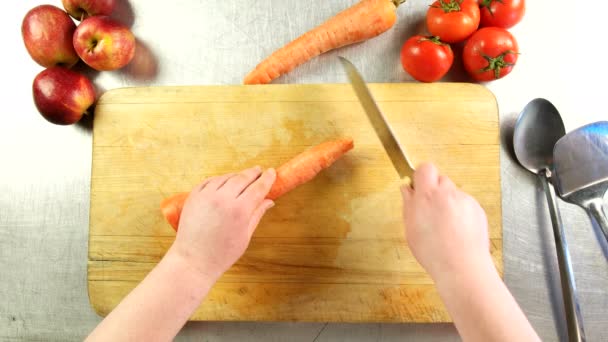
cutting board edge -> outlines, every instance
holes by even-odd
[[[253,89],[257,91],[279,90],[297,87],[302,89],[311,88],[326,88],[336,87],[351,88],[350,84],[334,82],[336,83],[305,83],[283,84],[245,85],[232,84],[224,85],[174,85],[152,86],[133,86],[121,87],[108,90],[101,94],[95,106],[100,106],[112,104],[126,104],[129,102],[112,102],[111,99],[117,93],[121,93],[127,91],[135,92],[139,90],[158,91],[192,89],[221,89],[232,88]],[[407,87],[426,88],[431,89],[441,87],[450,87],[481,90],[480,94],[484,92],[484,96],[489,95],[498,108],[496,96],[490,89],[483,85],[475,83],[465,82],[444,82],[426,83],[404,82],[375,82],[366,84],[374,94],[377,88],[384,87]],[[171,103],[169,102],[158,102],[161,103]],[[498,109],[496,113],[498,116]]]
[[[298,323],[393,323],[401,324],[406,323],[423,323],[427,324],[442,323],[454,323],[441,299],[433,283],[423,285],[431,290],[430,294],[434,300],[438,301],[436,306],[424,304],[426,311],[426,316],[405,317],[402,315],[385,316],[379,319],[377,314],[368,312],[359,312],[353,314],[353,310],[343,311],[341,315],[336,315],[318,316],[318,318],[306,317],[291,318],[289,317],[285,318],[273,311],[268,311],[268,315],[261,314],[251,315],[246,318],[243,315],[239,316],[212,316],[198,310],[206,303],[201,303],[195,312],[189,317],[188,321],[203,322],[274,322],[287,323],[291,322]],[[104,283],[104,281],[87,281],[88,296],[93,310],[98,316],[105,318],[118,304],[114,305],[112,309],[105,309],[102,300],[94,301],[93,292],[91,289],[96,283]],[[134,287],[137,286],[138,282],[132,281],[113,281],[109,283],[128,283]],[[404,291],[408,291],[407,285],[402,285]],[[270,285],[270,283],[256,283],[259,285]],[[221,286],[226,283],[220,283]]]

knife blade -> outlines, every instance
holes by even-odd
[[[369,120],[380,140],[393,165],[401,179],[409,178],[409,181],[413,180],[414,169],[411,164],[401,145],[400,145],[387,121],[373,98],[364,80],[354,65],[344,57],[339,57],[342,64],[346,71],[348,77],[363,108]]]

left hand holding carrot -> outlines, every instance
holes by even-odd
[[[212,279],[217,279],[241,257],[248,245],[252,235],[264,213],[273,206],[274,202],[265,198],[275,180],[276,174],[274,170],[270,169],[263,172],[260,167],[254,167],[234,174],[230,174],[209,178],[193,189],[187,198],[183,208],[183,212],[175,242],[171,248],[171,253],[177,253],[205,276]]]
[[[329,167],[343,155],[354,147],[354,143],[352,138],[340,138],[342,139],[329,140],[304,151],[279,167],[276,171],[276,180],[272,186],[266,197],[272,201],[301,185],[313,179],[319,172]],[[180,218],[185,202],[188,197],[189,193],[179,193],[163,199],[161,203],[161,213],[176,232],[180,223]]]
[[[272,200],[265,199],[276,177],[275,171],[271,169],[263,171],[259,166],[236,173],[209,178],[194,188],[187,197],[183,209],[184,214],[179,224],[180,229],[173,244],[161,260],[146,276],[96,328],[85,340],[90,341],[168,341],[173,339],[221,275],[241,257],[248,245],[252,235],[262,216],[273,204]]]

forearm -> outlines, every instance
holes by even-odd
[[[472,267],[466,271],[453,275],[446,279],[436,282],[441,297],[454,321],[455,325],[464,341],[541,341],[516,302],[500,278],[492,263],[489,261],[478,267]]]
[[[217,279],[205,278],[199,271],[193,268],[178,255],[170,250],[161,261],[146,277],[98,326],[86,340],[91,341],[135,341],[169,341],[173,339],[199,305]]]

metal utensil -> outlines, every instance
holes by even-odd
[[[560,196],[567,201],[580,206],[588,212],[601,228],[608,243],[608,221],[602,209],[604,195],[608,189],[608,122],[602,121],[581,127],[567,134],[556,143],[553,154],[555,163],[556,185]]]
[[[519,116],[515,125],[513,140],[515,153],[520,164],[533,173],[539,176],[545,192],[551,217],[556,248],[556,252],[559,266],[562,291],[568,329],[569,341],[585,341],[585,336],[582,321],[582,317],[576,296],[576,288],[569,253],[561,219],[557,205],[555,191],[549,182],[553,168],[553,151],[555,144],[565,133],[564,125],[557,109],[548,100],[537,98],[528,103]]]
[[[343,57],[339,57],[342,64],[346,71],[348,77],[373,127],[381,141],[390,159],[399,175],[402,179],[407,178],[410,182],[413,178],[414,170],[403,149],[397,140],[386,120],[373,98],[364,80],[354,65],[349,61]]]

